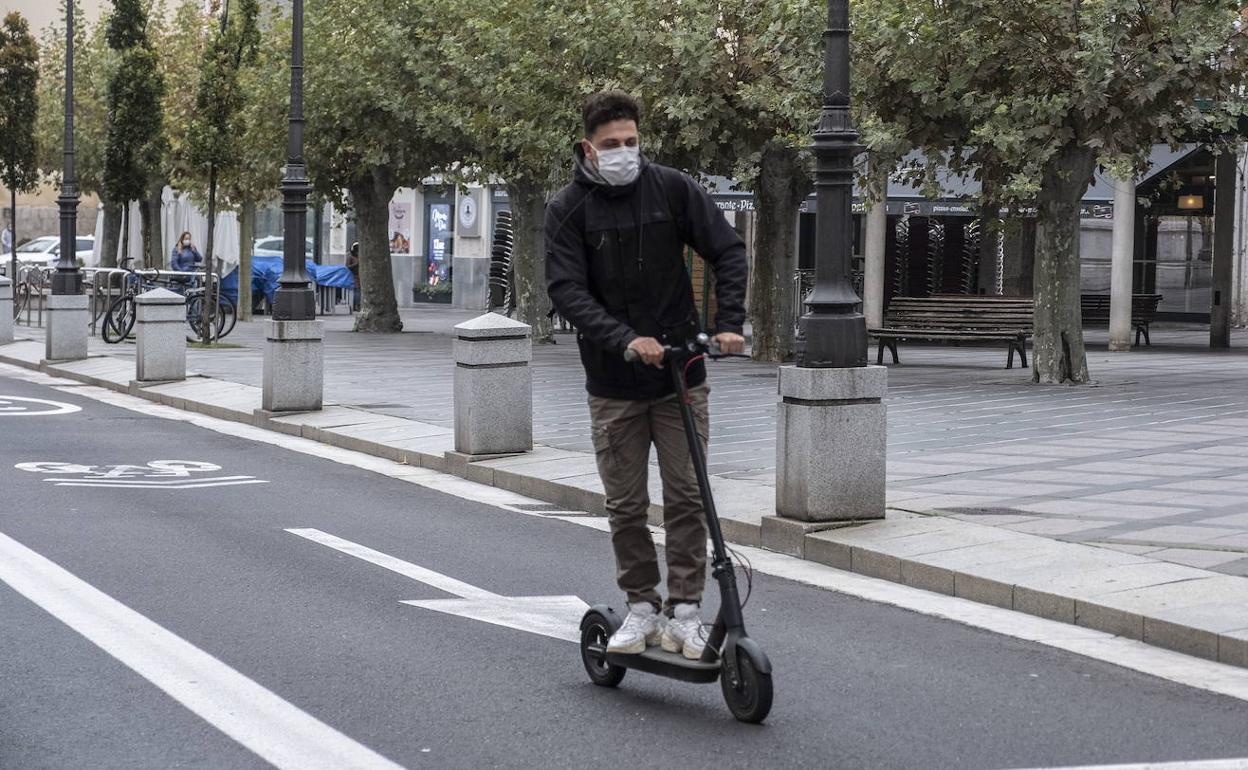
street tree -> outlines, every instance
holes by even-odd
[[[256,60],[239,72],[239,87],[243,95],[237,119],[240,154],[246,161],[220,181],[226,202],[238,212],[240,262],[238,312],[241,320],[250,320],[252,316],[251,273],[257,206],[276,199],[280,185],[286,148],[287,122],[274,117],[283,113],[289,102],[288,75],[288,51],[291,32],[290,18],[274,10],[260,19],[261,40]]]
[[[977,165],[995,180],[991,194],[999,200],[1030,202],[1037,208],[1033,381],[1040,383],[1084,383],[1089,379],[1081,325],[1079,248],[1080,202],[1100,158],[1124,158],[1139,167],[1153,143],[1175,144],[1230,126],[1234,112],[1219,100],[1214,109],[1201,111],[1196,98],[1224,99],[1242,79],[1245,59],[1241,4],[1235,0],[1037,0],[1018,4],[971,0],[935,4],[926,0],[882,0],[857,5],[856,43],[860,50],[859,95],[876,113],[883,132],[952,165]]]
[[[354,325],[355,331],[398,332],[402,330],[392,278],[388,226],[390,200],[400,184],[417,186],[430,175],[448,169],[463,158],[464,142],[444,113],[466,97],[456,89],[458,78],[454,66],[443,59],[443,38],[458,8],[427,0],[383,0],[362,4],[349,0],[325,0],[308,8],[308,50],[317,52],[309,64],[306,108],[309,174],[319,192],[354,211],[360,247],[360,281],[363,301]]]
[[[821,74],[821,31],[826,11],[824,0],[717,0],[690,4],[637,0],[633,7],[634,50],[645,52],[626,59],[629,73],[649,107],[646,136],[657,141],[656,154],[692,172],[720,174],[753,191],[756,210],[750,313],[753,326],[752,352],[756,360],[785,361],[795,354],[793,309],[798,303],[794,278],[797,267],[797,216],[812,187],[807,148],[818,115]]]
[[[464,17],[455,21],[442,44],[447,68],[462,74],[468,81],[454,112],[447,117],[472,142],[471,168],[482,180],[502,180],[509,194],[515,236],[513,259],[518,319],[532,326],[534,340],[551,342],[553,333],[545,279],[543,218],[547,196],[571,178],[573,143],[583,134],[579,118],[584,97],[597,90],[620,85],[626,61],[628,37],[625,33],[636,20],[628,15],[627,6],[607,3],[590,6],[570,0],[469,0],[457,6]]]
[[[106,23],[103,19],[95,24],[77,21],[85,18],[79,3],[75,0],[74,137],[75,168],[78,190],[84,195],[99,195],[105,219],[99,246],[102,260],[115,259],[120,237],[122,213],[120,204],[109,200],[103,190],[105,148],[107,143],[107,91],[114,56],[105,39]],[[36,132],[38,136],[39,168],[44,176],[58,185],[61,181],[64,148],[65,60],[65,27],[63,11],[57,21],[42,32]]]
[[[18,237],[16,199],[18,192],[27,192],[36,188],[39,180],[36,122],[38,111],[38,47],[26,20],[20,13],[12,12],[6,16],[0,29],[0,180],[10,192],[11,264],[8,276],[16,281],[17,271],[16,245]]]
[[[228,0],[220,13],[219,26],[206,45],[195,101],[195,112],[183,148],[185,159],[181,166],[189,172],[189,178],[182,180],[181,186],[195,188],[206,182],[208,231],[205,243],[205,285],[211,286],[211,274],[215,267],[215,229],[218,206],[218,185],[221,178],[232,176],[246,161],[237,138],[240,132],[239,117],[245,95],[239,84],[240,71],[256,60],[260,38],[258,23],[259,6],[257,0],[237,0],[233,13]],[[215,295],[211,295],[204,304],[208,318],[201,326],[205,346],[211,341],[211,318],[216,306]]]
[[[161,165],[165,154],[162,102],[165,89],[156,54],[148,35],[146,2],[142,0],[115,0],[113,11],[106,23],[106,41],[116,57],[108,86],[108,113],[103,184],[106,197],[123,207],[121,252],[129,256],[130,202],[147,196],[154,180],[162,177]],[[151,254],[151,227],[143,227],[143,254]]]

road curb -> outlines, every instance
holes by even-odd
[[[722,509],[724,535],[730,542],[767,549],[842,570],[1118,635],[1201,658],[1248,668],[1248,580],[1092,546],[1059,541],[937,515],[891,510],[883,520],[833,525],[796,522],[774,516],[774,489],[757,483],[718,478],[713,481]],[[181,382],[146,385],[133,382],[133,363],[104,355],[73,362],[44,362],[42,344],[27,340],[0,347],[0,362],[142,398],[153,402],[452,475],[544,501],[565,510],[604,515],[605,498],[590,455],[540,446],[523,455],[471,457],[454,452],[453,430],[330,403],[320,412],[273,415],[260,410],[261,389],[194,375]],[[662,506],[651,504],[650,520],[662,524]]]

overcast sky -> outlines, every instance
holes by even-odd
[[[15,10],[21,13],[30,21],[32,29],[37,36],[55,19],[62,15],[62,0],[0,0],[0,8],[5,16],[10,12]],[[101,8],[105,6],[108,0],[80,0],[81,9],[92,22],[98,18]]]

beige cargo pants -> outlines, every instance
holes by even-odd
[[[657,451],[663,494],[668,582],[668,606],[681,602],[700,602],[706,580],[707,534],[705,515],[676,395],[661,399],[635,401],[589,397],[589,402],[598,470],[603,482],[617,568],[617,582],[630,603],[645,601],[661,607],[661,598],[657,590],[660,580],[655,546],[647,526],[649,456],[652,443]],[[705,384],[689,389],[698,432],[705,453],[709,432],[708,401],[709,387]]]

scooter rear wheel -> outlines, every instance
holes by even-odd
[[[768,673],[762,673],[748,651],[738,647],[737,663],[738,680],[735,686],[730,680],[726,670],[721,675],[721,689],[728,708],[737,720],[748,723],[761,723],[768,715],[771,709],[773,698],[772,676]]]
[[[615,630],[607,618],[597,612],[591,612],[583,620],[581,626],[581,640],[580,645],[582,660],[589,678],[594,684],[605,687],[616,687],[623,679],[627,669],[608,663],[605,656],[608,639]]]

